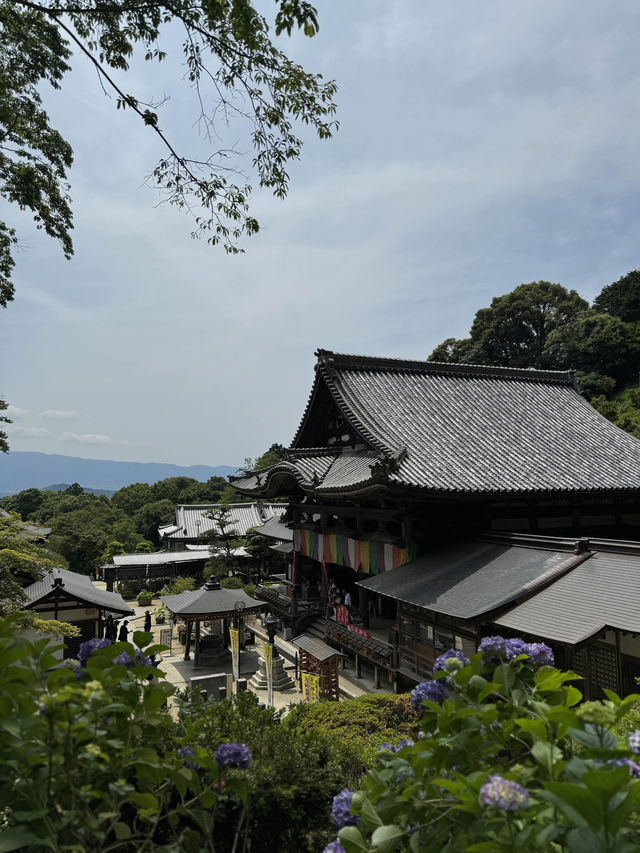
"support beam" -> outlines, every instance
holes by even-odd
[[[200,634],[201,624],[199,618],[195,624],[195,643],[194,664],[194,668],[199,667],[200,647]]]
[[[188,620],[186,620],[186,640],[184,660],[189,661],[191,660],[190,656],[191,638],[191,622]]]

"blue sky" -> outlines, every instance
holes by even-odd
[[[190,238],[191,224],[180,212],[161,207],[143,180],[162,152],[152,134],[103,96],[95,76],[78,56],[63,91],[46,100],[55,123],[75,148],[75,163],[70,175],[75,216],[75,257],[70,261],[23,216],[0,209],[20,230],[15,302],[0,314],[0,396],[12,404],[11,447],[109,459],[233,465],[264,451],[273,442],[290,442],[313,382],[314,348],[424,359],[443,338],[466,335],[476,310],[520,283],[540,279],[559,282],[589,298],[640,263],[640,157],[640,63],[636,46],[640,7],[626,2],[461,2],[446,4],[416,0],[396,4],[329,0],[319,7],[320,34],[312,40],[297,35],[284,46],[303,66],[337,80],[340,132],[328,143],[307,135],[302,159],[291,167],[292,189],[284,202],[256,189],[252,201],[262,229],[238,258]],[[168,96],[159,124],[184,147],[198,147],[195,103],[187,97],[178,56],[153,70],[136,65],[124,88],[143,95]],[[241,128],[233,127],[234,141],[248,148]]]

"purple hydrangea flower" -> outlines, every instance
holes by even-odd
[[[635,754],[640,755],[640,729],[638,729],[629,735],[628,740],[629,749]]]
[[[512,810],[527,809],[529,802],[529,794],[527,790],[515,782],[507,780],[497,774],[490,776],[480,790],[480,796],[483,804],[487,806],[493,806],[505,810]]]
[[[529,655],[529,645],[519,638],[514,638],[505,640],[505,645],[507,661],[510,661],[522,654]]]
[[[188,756],[195,755],[195,750],[190,747],[185,746],[178,749],[178,755],[184,759],[184,766],[194,770],[200,770],[200,765],[194,761],[188,759]]]
[[[114,663],[126,666],[126,667],[130,668],[136,665],[142,665],[146,666],[151,665],[151,659],[143,654],[138,648],[135,652],[135,657],[133,658],[125,651],[121,652],[114,660]]]
[[[541,667],[546,665],[551,666],[555,664],[553,650],[547,645],[543,643],[532,643],[528,645],[527,653],[534,666]]]
[[[329,843],[324,849],[323,853],[346,853],[345,849],[340,842],[338,838],[334,841]]]
[[[449,671],[452,666],[458,667],[452,664],[447,664],[450,660],[459,662],[462,667],[469,663],[468,659],[462,652],[455,649],[449,649],[440,655],[434,662],[433,670],[434,674],[439,671]]]
[[[438,681],[423,681],[415,687],[411,692],[411,706],[416,711],[420,711],[422,706],[422,702],[426,700],[441,703],[445,698],[445,690],[443,685]]]
[[[639,765],[631,759],[624,757],[617,759],[611,759],[606,763],[612,766],[617,767],[626,765],[628,767],[630,775],[635,778],[640,778],[640,765]]]
[[[394,754],[398,753],[401,749],[405,747],[414,745],[414,741],[407,739],[403,739],[397,745],[386,743],[378,746],[376,752],[388,751]]]
[[[231,742],[220,745],[215,753],[214,760],[219,767],[233,767],[243,769],[247,769],[251,762],[251,753],[247,745]]]
[[[479,651],[483,652],[483,658],[484,662],[492,662],[499,658],[506,658],[507,654],[506,639],[500,636],[491,636],[482,638],[478,647]]]
[[[352,815],[350,811],[352,801],[353,793],[347,789],[343,789],[338,795],[334,796],[332,805],[331,816],[334,823],[338,828],[356,825],[360,818],[360,815]]]
[[[80,645],[77,657],[82,666],[86,666],[87,661],[90,655],[96,650],[104,648],[111,645],[111,640],[104,638],[103,639],[97,638],[93,638],[84,642]]]

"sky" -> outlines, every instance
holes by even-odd
[[[330,141],[319,141],[306,129],[302,159],[290,166],[291,188],[284,202],[256,188],[251,201],[262,231],[242,243],[246,253],[237,257],[190,237],[192,223],[182,212],[162,206],[144,181],[162,152],[153,134],[103,94],[96,77],[78,55],[60,93],[45,95],[53,122],[73,146],[75,161],[70,176],[75,222],[73,260],[65,260],[58,245],[36,230],[27,216],[0,204],[0,216],[18,227],[21,244],[15,275],[16,299],[0,315],[0,398],[9,402],[11,448],[104,459],[232,466],[262,454],[272,443],[290,444],[312,388],[315,349],[424,360],[445,337],[466,337],[476,311],[524,281],[547,280],[575,289],[588,300],[640,263],[640,57],[637,50],[640,5],[618,0],[539,0],[535,3],[411,0],[391,4],[377,0],[328,1],[318,4],[320,32],[313,40],[297,35],[281,44],[305,68],[337,81],[339,132]],[[140,62],[118,77],[125,91],[169,101],[158,111],[160,127],[185,150],[206,150],[195,125],[197,106],[183,79],[178,32],[169,32],[164,45],[173,55],[159,67]],[[245,127],[220,128],[243,149],[250,150]]]

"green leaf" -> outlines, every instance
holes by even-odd
[[[496,682],[507,691],[508,691],[514,686],[516,677],[513,667],[507,663],[500,663],[495,669],[492,676],[494,681]]]
[[[535,743],[531,750],[533,756],[539,764],[543,766],[552,776],[552,767],[556,762],[562,760],[563,756],[561,750],[557,747],[552,745],[545,741],[540,740]]]
[[[14,827],[5,830],[0,833],[0,853],[7,853],[24,847],[33,846],[41,847],[44,846],[52,848],[55,847],[52,840],[40,838],[24,827]]]
[[[131,831],[128,825],[122,822],[116,822],[114,825],[114,829],[117,840],[121,840],[127,839],[131,836]]]
[[[567,843],[571,853],[608,853],[609,848],[598,835],[593,830],[588,827],[572,829],[567,835]]]
[[[519,728],[530,733],[541,740],[545,740],[547,736],[547,730],[544,721],[539,718],[532,719],[528,718],[517,718],[515,721]]]
[[[597,830],[602,827],[604,813],[599,799],[584,786],[578,784],[559,782],[546,782],[545,786],[546,790],[540,793],[541,797],[555,803],[564,813],[573,822],[578,826],[588,825]]]
[[[347,826],[340,829],[338,836],[340,840],[349,852],[350,853],[350,850],[368,850],[368,845],[364,840],[358,828],[354,826]]]
[[[398,846],[404,837],[404,830],[395,825],[384,825],[376,828],[372,835],[371,842],[380,853],[392,853]]]
[[[352,799],[352,804],[354,812],[360,814],[367,827],[374,827],[381,826],[383,823],[375,808],[367,796],[361,792],[355,792]]]
[[[159,803],[157,797],[150,793],[140,792],[142,793],[135,792],[130,795],[128,799],[133,803],[141,808],[154,813],[158,811],[159,807]]]
[[[141,649],[148,645],[153,639],[153,634],[150,632],[138,631],[133,632],[133,642],[137,648]]]

